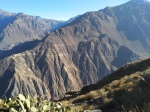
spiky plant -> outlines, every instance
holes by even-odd
[[[61,103],[60,102],[54,103],[47,100],[41,99],[43,98],[38,98],[36,99],[32,98],[28,95],[24,96],[26,95],[19,94],[17,97],[13,98],[8,98],[10,99],[4,98],[5,99],[0,99],[0,111],[3,112],[71,112],[70,107],[69,109],[67,108],[62,107]]]

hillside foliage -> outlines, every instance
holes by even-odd
[[[64,108],[60,102],[51,102],[47,100],[45,100],[39,97],[37,98],[32,98],[28,95],[25,95],[25,96],[21,94],[20,93],[17,97],[13,98],[8,98],[10,99],[4,98],[5,99],[0,99],[0,112],[71,112],[71,110],[69,106],[68,106]]]

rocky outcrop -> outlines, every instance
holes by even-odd
[[[41,79],[37,78],[31,70],[25,65],[27,64],[22,65],[23,59],[19,58],[21,60],[15,59],[15,55],[13,58],[9,59],[6,58],[6,59],[1,62],[1,63],[3,66],[0,70],[0,74],[2,74],[0,80],[1,84],[0,86],[0,90],[2,90],[0,94],[0,96],[4,98],[6,96],[10,97],[11,96],[15,96],[19,94],[17,93],[27,94],[25,93],[30,93],[30,95],[35,96],[39,95],[49,99],[51,98],[48,87],[43,83]]]

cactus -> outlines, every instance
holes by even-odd
[[[67,108],[62,107],[62,104],[60,102],[56,103],[51,102],[46,100],[41,99],[40,97],[36,99],[31,98],[29,95],[23,96],[25,95],[19,94],[17,97],[13,98],[8,98],[10,99],[4,98],[6,99],[0,99],[0,109],[4,111],[2,112],[71,112],[71,111],[70,107],[65,107]]]

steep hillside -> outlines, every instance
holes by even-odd
[[[128,64],[120,68],[116,71],[114,72],[110,75],[100,80],[98,83],[90,85],[84,87],[79,91],[74,91],[66,93],[66,94],[63,100],[61,100],[64,106],[67,105],[71,105],[71,108],[76,109],[76,111],[94,109],[98,109],[102,110],[102,112],[126,111],[143,112],[148,112],[150,108],[149,104],[150,102],[150,95],[149,97],[150,91],[150,58]]]
[[[111,73],[115,70],[124,65],[130,62],[138,59],[145,56],[149,56],[150,53],[149,48],[149,43],[150,38],[148,33],[146,29],[148,29],[150,24],[148,19],[149,15],[148,8],[150,8],[149,2],[144,2],[140,3],[136,1],[131,1],[127,3],[120,6],[114,7],[108,7],[102,10],[95,12],[89,12],[82,15],[77,18],[73,21],[66,25],[62,28],[51,33],[42,40],[31,49],[24,52],[12,55],[0,61],[0,79],[7,75],[4,73],[9,73],[13,77],[20,76],[20,80],[16,79],[13,80],[19,85],[15,89],[13,84],[12,87],[4,86],[4,88],[8,88],[6,92],[2,92],[1,97],[5,94],[9,96],[10,95],[17,95],[17,89],[19,89],[21,92],[26,91],[27,93],[45,95],[37,89],[33,92],[31,88],[25,88],[29,83],[22,76],[33,76],[42,81],[40,86],[37,87],[44,91],[48,91],[51,96],[51,100],[62,98],[66,92],[73,90],[78,90],[84,86],[82,85],[88,85],[92,83],[96,83],[100,79],[106,76]],[[21,84],[19,83],[21,79],[24,83],[25,87],[19,88]],[[129,28],[126,25],[127,19],[130,24]],[[136,15],[141,9],[143,13]],[[141,19],[143,19],[143,23],[139,23]],[[142,26],[146,21],[146,26]],[[13,60],[14,64],[11,64],[11,60]],[[120,12],[122,16],[120,18],[119,14]],[[129,17],[134,17],[131,19],[127,18]],[[8,85],[11,85],[8,80]],[[13,70],[9,69],[13,67]],[[16,93],[12,92],[16,90]],[[132,28],[128,30],[131,26]],[[137,37],[137,32],[139,33]],[[35,78],[33,79],[37,82]],[[3,84],[0,82],[1,86]],[[130,13],[127,12],[130,11]]]
[[[132,0],[122,5],[115,7],[108,7],[103,10],[99,11],[101,12],[102,11],[107,15],[108,15],[114,19],[116,23],[116,28],[120,33],[123,38],[126,38],[123,44],[124,44],[129,47],[135,52],[141,55],[143,52],[143,56],[148,54],[149,56],[149,47],[150,47],[149,43],[149,39],[150,31],[149,32],[150,26],[150,12],[147,11],[150,10],[150,4],[148,1],[144,0]],[[125,42],[126,41],[128,42]]]
[[[36,17],[27,15],[22,13],[12,13],[1,10],[0,11],[0,46],[0,50],[4,50],[10,49],[15,46],[21,43],[38,39],[38,40],[41,39],[47,35],[50,31],[60,27],[63,25],[64,25],[64,23],[63,21],[59,21],[47,19],[44,19],[37,16]]]

